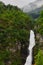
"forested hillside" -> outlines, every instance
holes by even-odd
[[[29,38],[29,34],[30,30],[32,27],[31,23],[32,21],[30,17],[26,14],[22,12],[19,8],[15,6],[9,5],[6,6],[4,3],[0,2],[0,65],[22,65],[25,61],[27,54],[27,48],[28,44],[29,40],[28,42]],[[23,51],[24,49],[25,51],[26,52]],[[24,56],[24,54],[25,54],[25,55]]]
[[[35,18],[35,22],[34,31],[36,36],[35,40],[36,38],[36,45],[34,49],[34,53],[35,57],[34,57],[36,64],[37,65],[43,65],[43,10],[42,12],[41,10],[40,15],[36,20]]]
[[[43,65],[43,52],[42,54],[43,48],[43,11],[41,11],[40,16],[36,19],[33,20],[32,17],[31,17],[25,13],[22,12],[24,11],[21,11],[17,6],[7,5],[3,4],[5,3],[0,2],[0,65],[24,65],[24,64],[29,53],[28,54],[28,49],[29,41],[30,31],[31,29],[34,30],[35,34],[36,41],[36,45],[33,51],[34,51],[34,55],[33,53],[34,57],[34,62],[36,65],[40,65],[42,62],[42,65]],[[40,59],[41,57],[41,61],[39,61]]]

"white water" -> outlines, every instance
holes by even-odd
[[[33,31],[31,29],[30,31],[30,43],[28,48],[29,52],[29,54],[26,60],[26,61],[25,65],[32,65],[32,50],[35,45],[35,36]]]

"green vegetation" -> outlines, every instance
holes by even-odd
[[[28,49],[27,51],[28,46],[30,30],[32,29],[36,31],[36,35],[38,32],[43,38],[43,11],[41,11],[41,15],[35,20],[34,20],[28,15],[24,13],[16,6],[8,5],[6,6],[4,3],[0,2],[0,65],[23,65],[25,61],[28,54],[27,53]],[[37,50],[37,49],[33,51],[36,51],[34,53],[36,65],[41,65],[42,62],[42,64],[43,65],[43,64],[42,60],[43,62],[43,54],[41,50],[40,52],[39,48],[38,51]],[[39,42],[39,40],[36,45],[37,47],[34,48],[38,48],[40,47],[37,45],[41,44]],[[36,27],[36,28],[33,27],[37,26]],[[41,58],[41,62],[40,60]]]
[[[39,50],[38,55],[37,53],[35,60],[36,58],[36,65],[43,65],[43,51],[41,50]]]
[[[41,11],[40,14],[39,18],[36,20],[37,32],[38,33],[42,35],[43,37],[43,11]]]
[[[38,65],[43,65],[43,10],[42,12],[41,10],[40,15],[35,21],[35,23],[36,29],[35,27],[36,37],[36,49],[37,47],[35,54],[37,51],[37,54],[35,56],[35,64]],[[38,34],[40,35],[37,35]],[[39,49],[40,49],[40,50],[39,51]]]
[[[30,31],[29,31],[31,26],[30,25],[32,21],[31,18],[26,14],[22,12],[20,9],[17,7],[16,6],[8,5],[6,6],[6,5],[4,5],[4,3],[0,2],[0,65],[6,65],[7,64],[8,65],[9,64],[9,65],[21,65],[22,58],[21,57],[23,56],[21,55],[22,53],[21,53],[21,47],[24,44],[26,46],[25,44],[27,43],[29,37],[29,33]],[[21,45],[21,46],[18,45]],[[20,46],[20,49],[19,49]],[[19,47],[18,47],[19,46]]]

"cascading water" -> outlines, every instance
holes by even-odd
[[[30,43],[28,48],[29,52],[29,54],[26,60],[26,61],[25,65],[32,65],[32,50],[35,45],[35,36],[33,31],[31,29],[30,31]]]

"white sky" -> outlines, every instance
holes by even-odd
[[[21,8],[22,7],[30,3],[31,2],[36,1],[34,0],[0,0],[1,1],[2,1],[7,5],[8,4],[15,5]]]

